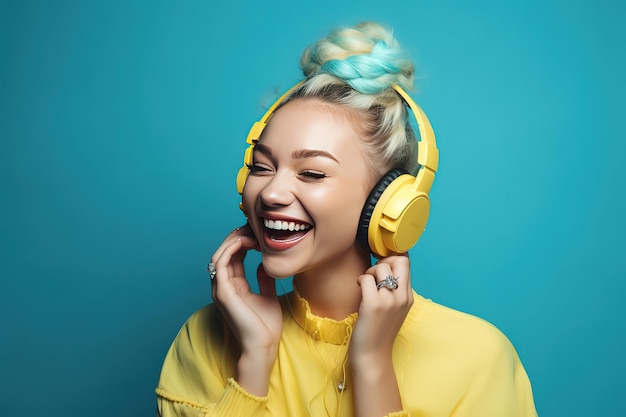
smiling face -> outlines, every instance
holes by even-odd
[[[361,210],[374,182],[361,150],[359,139],[345,112],[335,106],[313,99],[296,99],[281,107],[272,117],[254,151],[253,163],[242,194],[243,201],[252,229],[260,244],[265,270],[273,277],[285,277],[311,271],[322,266],[335,265],[353,259],[369,262],[369,255],[359,248],[355,238]]]

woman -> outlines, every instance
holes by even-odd
[[[389,31],[376,23],[364,23],[352,28],[340,29],[306,49],[300,63],[306,79],[282,98],[263,120],[255,135],[253,127],[250,153],[238,180],[247,224],[229,234],[211,258],[209,266],[215,303],[198,311],[186,322],[167,354],[158,387],[158,408],[161,416],[462,416],[473,417],[536,416],[529,380],[511,344],[497,329],[480,319],[443,307],[421,297],[411,289],[410,262],[406,250],[372,249],[379,260],[372,266],[370,250],[376,243],[361,236],[369,226],[368,201],[370,192],[397,178],[417,171],[416,136],[410,125],[403,90],[412,88],[413,66]],[[260,294],[252,293],[244,275],[243,260],[248,250],[261,251],[263,260],[257,271]],[[293,276],[294,291],[283,296],[276,296],[275,279]]]

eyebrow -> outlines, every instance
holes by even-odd
[[[320,150],[302,149],[298,149],[291,154],[294,159],[300,159],[316,157],[320,156],[328,158],[333,160],[338,163],[340,162],[330,153],[326,151]]]
[[[330,153],[326,151],[322,150],[301,149],[293,151],[292,155],[293,159],[302,159],[316,157],[320,156],[328,158],[338,163],[340,162]],[[254,149],[255,151],[259,150],[258,151],[263,154],[269,158],[273,159],[273,155],[271,149],[267,146],[260,143],[256,143]]]

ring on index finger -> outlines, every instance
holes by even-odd
[[[398,277],[395,277],[391,275],[388,275],[385,279],[377,283],[376,286],[377,289],[380,290],[380,288],[384,287],[391,290],[394,290],[398,288]]]
[[[212,262],[210,262],[207,267],[207,271],[209,272],[210,279],[213,281],[217,273],[216,271],[215,264]]]

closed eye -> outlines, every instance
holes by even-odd
[[[306,170],[306,171],[301,172],[300,176],[301,175],[309,179],[317,180],[321,179],[326,178],[326,174],[322,172]]]
[[[267,167],[261,165],[255,164],[246,164],[247,167],[252,175],[257,174],[261,174],[265,172],[271,172],[271,169]]]

